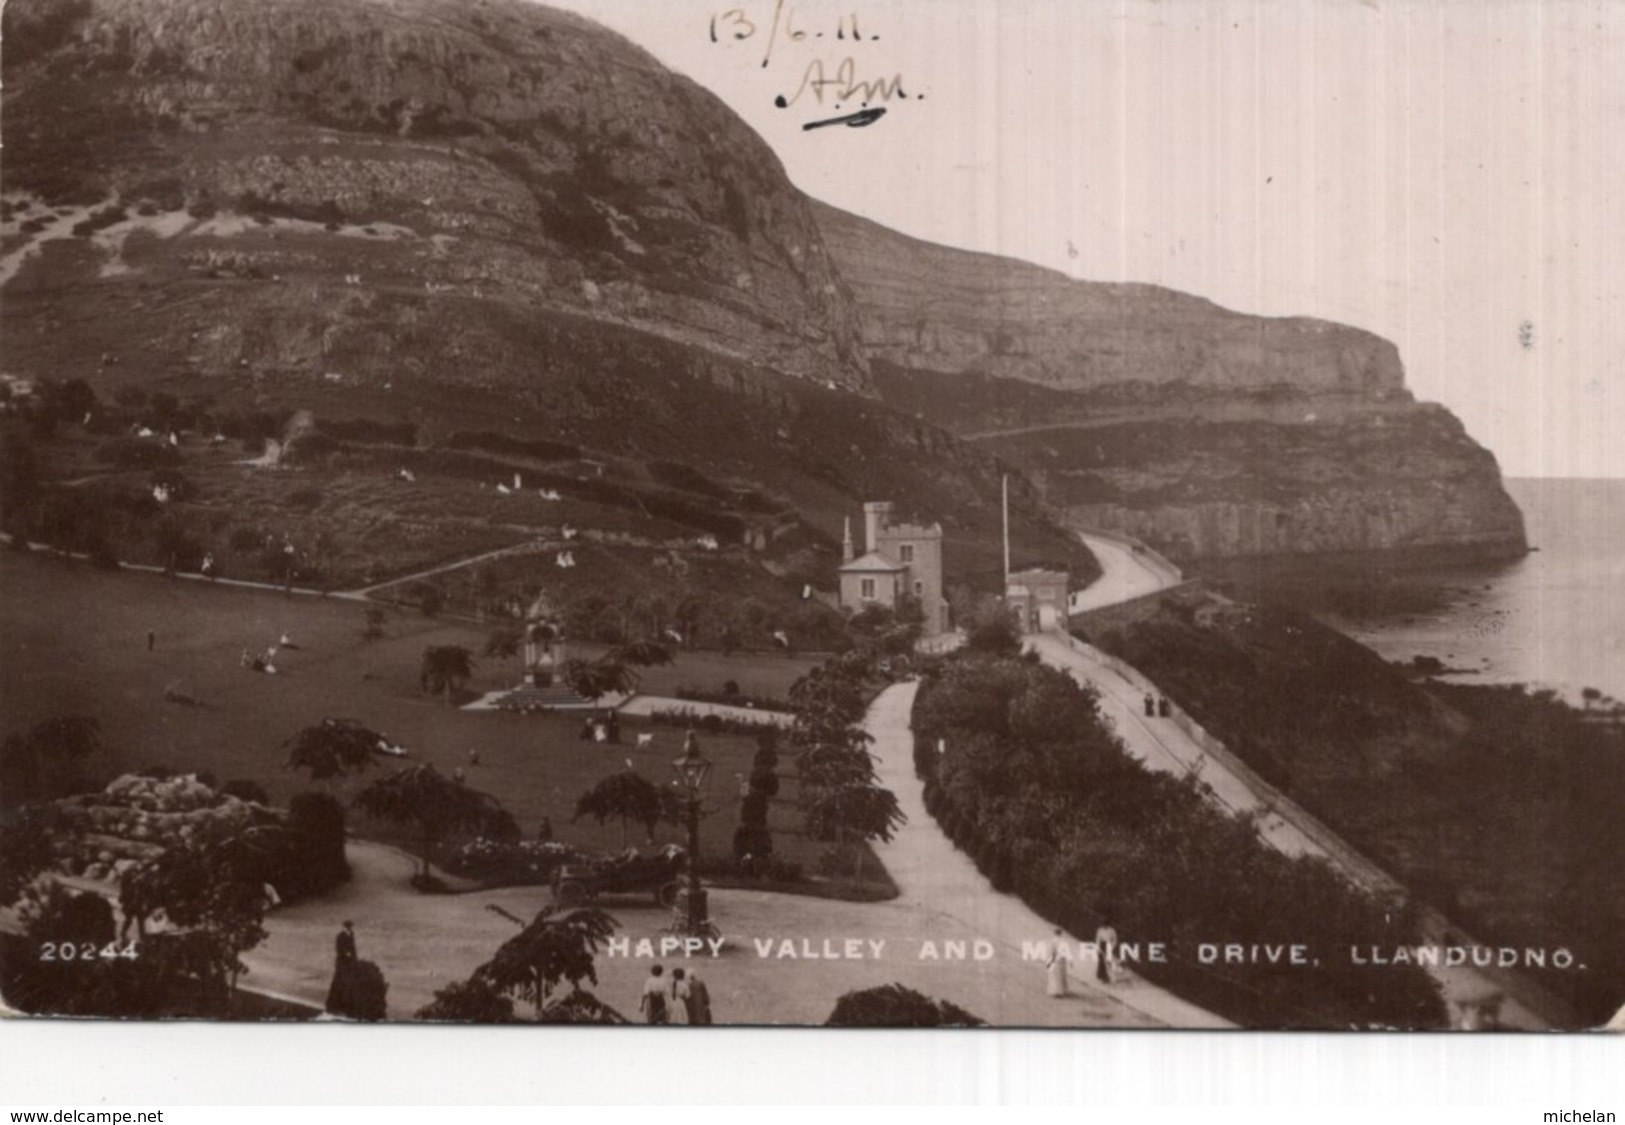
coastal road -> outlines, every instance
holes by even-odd
[[[1103,574],[1087,587],[1070,595],[1068,609],[1074,614],[1102,608],[1143,596],[1180,583],[1183,579],[1177,570],[1156,556],[1134,549],[1123,541],[1089,533],[1079,533],[1079,537],[1100,562]]]
[[[1178,775],[1195,774],[1212,792],[1214,801],[1234,813],[1257,815],[1260,838],[1286,855],[1324,858],[1356,885],[1374,892],[1400,891],[1401,885],[1296,803],[1266,786],[1188,716],[1146,717],[1143,705],[1146,694],[1161,695],[1159,687],[1139,671],[1062,632],[1029,636],[1026,644],[1046,662],[1099,692],[1101,713],[1113,724],[1129,752],[1150,768]],[[1500,1026],[1530,1031],[1550,1028],[1554,1020],[1543,1013],[1551,1004],[1518,978],[1470,967],[1430,968],[1447,1002],[1460,1010],[1497,1003]],[[1103,576],[1071,599],[1075,610],[1100,608],[1179,584],[1178,572],[1112,539],[1081,532],[1080,536],[1101,561]],[[1424,939],[1441,944],[1450,933],[1457,943],[1474,944],[1437,914],[1424,921]]]

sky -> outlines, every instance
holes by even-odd
[[[1084,279],[1160,283],[1251,314],[1314,316],[1361,326],[1397,343],[1416,397],[1449,405],[1510,476],[1625,477],[1625,0],[1211,0],[753,0],[549,0],[605,23],[719,95],[776,149],[792,181],[809,194],[923,239],[1025,259]],[[849,57],[853,81],[889,83],[866,103],[888,113],[864,128],[802,126],[862,109],[862,91],[839,104],[841,69]]]

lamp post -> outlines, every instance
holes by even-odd
[[[691,729],[686,735],[681,756],[673,760],[672,768],[687,798],[688,830],[688,873],[686,897],[686,932],[691,936],[704,936],[709,927],[706,897],[699,878],[699,812],[701,791],[714,764],[700,753],[695,733]]]

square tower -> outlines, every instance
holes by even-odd
[[[943,591],[942,530],[940,524],[926,525],[892,522],[892,502],[878,501],[864,503],[866,554],[847,562],[840,568],[842,607],[856,610],[878,602],[894,609],[905,595],[917,599],[924,616],[923,633],[931,637],[949,630],[948,606]]]

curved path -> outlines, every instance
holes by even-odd
[[[1122,540],[1080,531],[1079,536],[1101,564],[1102,575],[1084,589],[1073,593],[1069,599],[1069,611],[1074,614],[1101,608],[1147,595],[1180,583],[1182,579],[1177,570],[1157,556],[1137,551]]]
[[[658,950],[671,916],[641,897],[603,900],[628,943],[597,956],[595,994],[630,1018],[653,963],[699,969],[708,983],[718,1024],[822,1024],[845,991],[898,983],[962,1007],[997,1026],[1087,1027],[1222,1026],[1133,978],[1104,992],[1081,980],[1068,998],[1045,996],[1043,967],[1004,942],[986,959],[923,956],[927,942],[944,955],[952,942],[970,950],[977,939],[1000,941],[987,919],[960,917],[909,898],[877,903],[856,903],[746,890],[714,889],[709,892],[711,915],[728,941],[720,956],[686,960],[680,952]],[[355,924],[359,956],[379,965],[389,986],[388,1007],[391,1019],[410,1019],[444,984],[467,978],[517,928],[490,906],[527,919],[552,899],[545,888],[517,887],[450,895],[420,895],[407,885],[415,863],[408,855],[385,845],[352,841],[347,850],[354,878],[322,898],[272,911],[266,918],[267,940],[243,958],[250,968],[242,987],[321,1008],[331,979],[335,935],[346,918]],[[651,956],[640,956],[638,941],[654,942]],[[516,1014],[527,1019],[533,1012],[521,1003]],[[897,717],[906,723],[906,702]]]
[[[998,956],[1020,960],[1024,943],[1043,942],[1055,928],[1014,896],[996,891],[967,855],[956,848],[924,806],[923,785],[915,773],[910,719],[919,683],[907,682],[888,687],[873,703],[866,718],[880,782],[894,793],[908,820],[891,841],[875,845],[876,853],[901,891],[901,902],[942,921],[964,927],[994,944]],[[1051,1002],[1057,1005],[1076,1003],[1078,1026],[1156,1026],[1209,1029],[1232,1027],[1228,1022],[1178,998],[1126,970],[1118,982],[1108,986],[1092,979],[1093,961],[1079,961],[1070,975],[1075,998]],[[1034,962],[1031,990],[1039,989],[1040,966]],[[1092,935],[1070,935],[1069,942],[1091,939]]]

